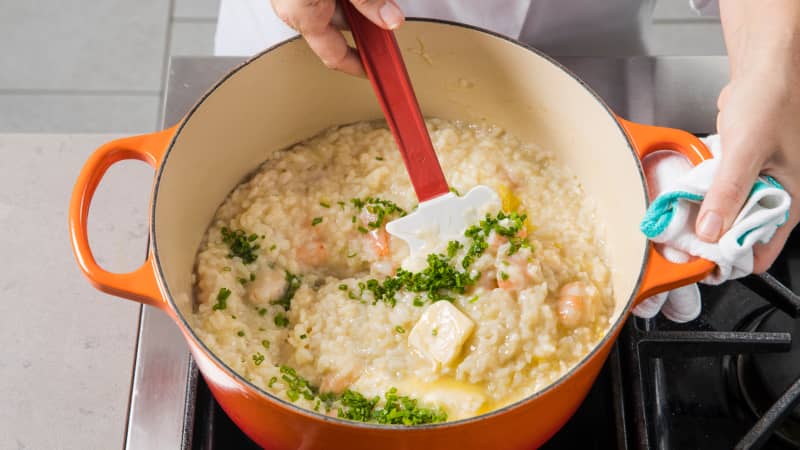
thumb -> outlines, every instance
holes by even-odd
[[[701,206],[695,227],[695,232],[700,239],[709,242],[716,242],[724,232],[728,230],[736,218],[747,198],[757,178],[762,165],[753,155],[758,153],[745,148],[742,141],[726,142],[724,133],[721,137],[724,151],[720,157],[720,165],[709,190]]]
[[[392,30],[398,27],[403,23],[405,19],[404,15],[395,0],[349,0],[357,10],[375,24],[385,29]]]

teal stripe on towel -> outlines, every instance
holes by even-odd
[[[648,238],[652,239],[664,232],[671,222],[678,203],[682,199],[695,202],[702,202],[704,196],[684,191],[675,191],[660,195],[648,208],[640,225],[640,229]],[[758,191],[771,186],[778,189],[785,190],[781,184],[771,176],[764,176],[763,178],[766,182],[759,179],[755,182],[750,192],[750,195]],[[737,244],[742,245],[747,236],[757,228],[749,230],[737,239]],[[786,223],[789,217],[789,212],[787,211],[784,221],[778,224],[779,227]]]
[[[737,239],[737,244],[741,247],[743,244],[747,236],[754,231],[760,227],[756,227],[747,231],[738,238]]]
[[[640,225],[640,229],[648,238],[652,239],[664,232],[671,222],[678,202],[682,199],[696,202],[700,202],[704,199],[702,195],[692,193],[684,191],[676,191],[663,194],[656,198],[654,202],[650,204]]]

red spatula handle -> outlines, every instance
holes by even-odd
[[[375,25],[353,7],[349,0],[343,0],[339,3],[350,26],[362,62],[374,89],[388,124],[395,138],[419,201],[422,202],[447,193],[449,189],[429,136],[394,34]]]

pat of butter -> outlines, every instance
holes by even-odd
[[[412,329],[408,338],[408,344],[437,367],[450,364],[459,354],[462,346],[474,329],[474,324],[471,319],[447,301],[439,301],[430,305],[424,312],[419,320]]]
[[[402,380],[398,385],[398,389],[406,395],[419,399],[423,405],[433,405],[442,407],[447,411],[449,420],[456,420],[475,416],[485,411],[487,404],[487,398],[481,388],[467,383],[448,378],[429,382],[424,382],[413,379]]]

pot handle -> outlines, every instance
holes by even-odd
[[[709,260],[697,258],[685,263],[673,263],[662,256],[655,248],[654,243],[649,242],[648,258],[635,300],[636,304],[653,295],[702,280],[715,269],[715,264]],[[650,154],[660,150],[673,150],[685,155],[694,166],[705,160],[713,157],[705,145],[695,136],[685,131],[636,123],[617,117],[617,119],[628,136],[640,161]]]
[[[141,160],[156,168],[160,165],[163,155],[176,131],[176,126],[162,131],[150,134],[123,138],[106,143],[95,151],[86,162],[79,175],[72,194],[69,211],[69,220],[70,236],[73,252],[83,273],[98,290],[113,295],[133,300],[163,309],[165,305],[160,292],[154,267],[152,251],[148,250],[148,258],[138,269],[128,273],[114,273],[106,271],[98,265],[92,253],[89,243],[87,229],[87,222],[90,205],[96,189],[108,168],[118,161],[132,159]]]

